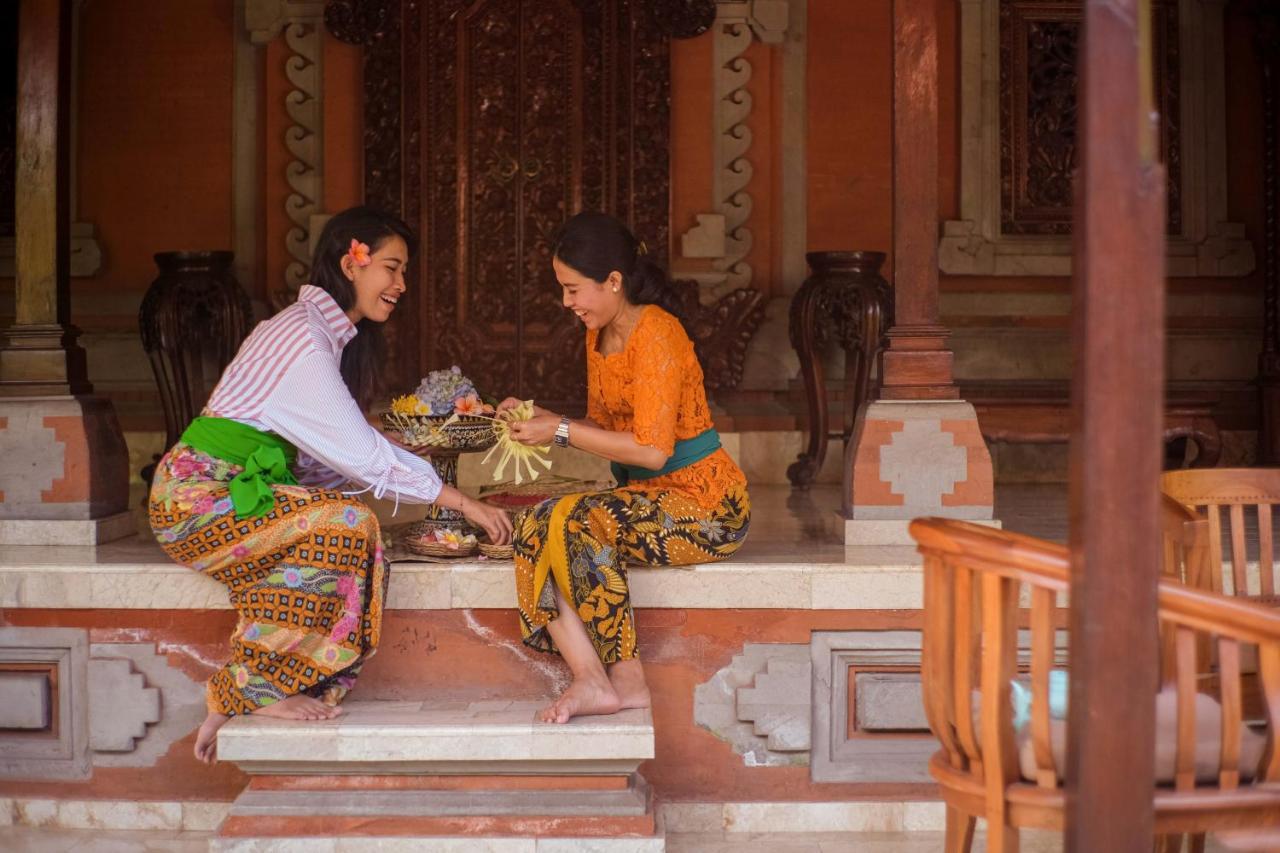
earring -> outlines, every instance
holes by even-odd
[[[618,291],[618,286],[617,288],[616,286],[612,288],[612,292],[615,293],[619,292]]]

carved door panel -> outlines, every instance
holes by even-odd
[[[425,9],[424,47],[421,222],[426,248],[416,356],[422,370],[459,363],[483,390],[565,404],[582,401],[585,388],[582,326],[563,307],[551,267],[551,239],[566,218],[587,205],[631,219],[630,195],[619,196],[632,182],[632,136],[617,130],[630,127],[630,96],[621,97],[616,84],[630,65],[619,68],[621,34],[629,33],[627,4],[609,0],[471,0],[467,2],[434,2]],[[664,85],[660,113],[665,123],[667,108]]]
[[[578,321],[563,309],[550,264],[551,238],[564,219],[581,209],[604,210],[629,223],[663,265],[668,238],[669,39],[695,36],[708,28],[715,16],[715,0],[327,0],[325,21],[335,37],[364,47],[365,199],[400,214],[419,231],[422,247],[409,291],[387,331],[392,355],[388,389],[400,394],[428,370],[459,363],[486,394],[513,394],[579,410],[585,395],[584,333]],[[746,341],[759,322],[758,293],[745,292],[705,313],[695,305],[696,325],[713,350],[731,353],[730,368],[715,375],[739,376]]]
[[[572,356],[572,339],[582,337],[576,320],[560,306],[560,296],[550,266],[550,241],[559,225],[581,206],[582,14],[570,0],[478,0],[456,15],[456,78],[452,92],[458,118],[454,150],[457,186],[453,215],[456,220],[456,267],[451,276],[444,264],[426,271],[433,308],[423,323],[439,325],[438,337],[423,336],[425,363],[460,362],[480,387],[499,393],[562,399],[571,398],[584,381],[583,359]],[[449,211],[448,199],[435,194],[426,218]],[[439,163],[446,150],[427,155]],[[424,116],[429,129],[433,115]]]

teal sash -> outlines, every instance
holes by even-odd
[[[255,517],[267,514],[275,504],[271,484],[298,485],[290,469],[296,460],[297,449],[281,437],[229,419],[202,416],[193,420],[181,437],[181,441],[197,450],[244,468],[229,484],[229,494],[237,518]]]
[[[633,481],[642,481],[665,475],[688,466],[712,454],[721,447],[720,438],[715,428],[711,428],[692,438],[676,442],[673,453],[664,466],[656,470],[635,466],[631,466],[616,462],[611,463],[611,472],[621,487]]]

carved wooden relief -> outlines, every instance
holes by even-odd
[[[668,240],[669,40],[674,30],[693,35],[711,26],[714,2],[694,0],[330,0],[325,17],[336,37],[365,46],[365,197],[369,203],[399,211],[423,238],[415,280],[391,328],[396,388],[408,387],[428,370],[457,363],[486,391],[580,404],[585,392],[584,334],[579,322],[563,309],[550,264],[551,240],[560,223],[579,209],[607,210],[627,222],[665,266]],[[758,322],[756,302],[742,300],[698,317],[700,328],[710,328],[708,317],[738,323],[738,336]],[[715,325],[711,338],[736,341],[733,331]],[[734,376],[731,365],[716,368],[715,376]]]
[[[1073,172],[1076,166],[1076,121],[1077,53],[1082,23],[1081,0],[1000,0],[1000,108],[1001,232],[1012,235],[1063,235],[1071,233]],[[1161,118],[1162,157],[1168,172],[1168,231],[1180,235],[1182,227],[1179,86],[1178,14],[1176,0],[1158,0],[1152,4],[1156,54],[1155,103]]]

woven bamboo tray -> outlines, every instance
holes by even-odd
[[[488,559],[508,560],[513,559],[513,547],[510,545],[496,545],[488,543],[480,543],[478,546],[480,553]]]
[[[400,543],[409,551],[417,555],[439,558],[464,558],[474,556],[477,552],[477,546],[462,546],[455,549],[440,543],[428,543],[411,538],[407,538]]]

